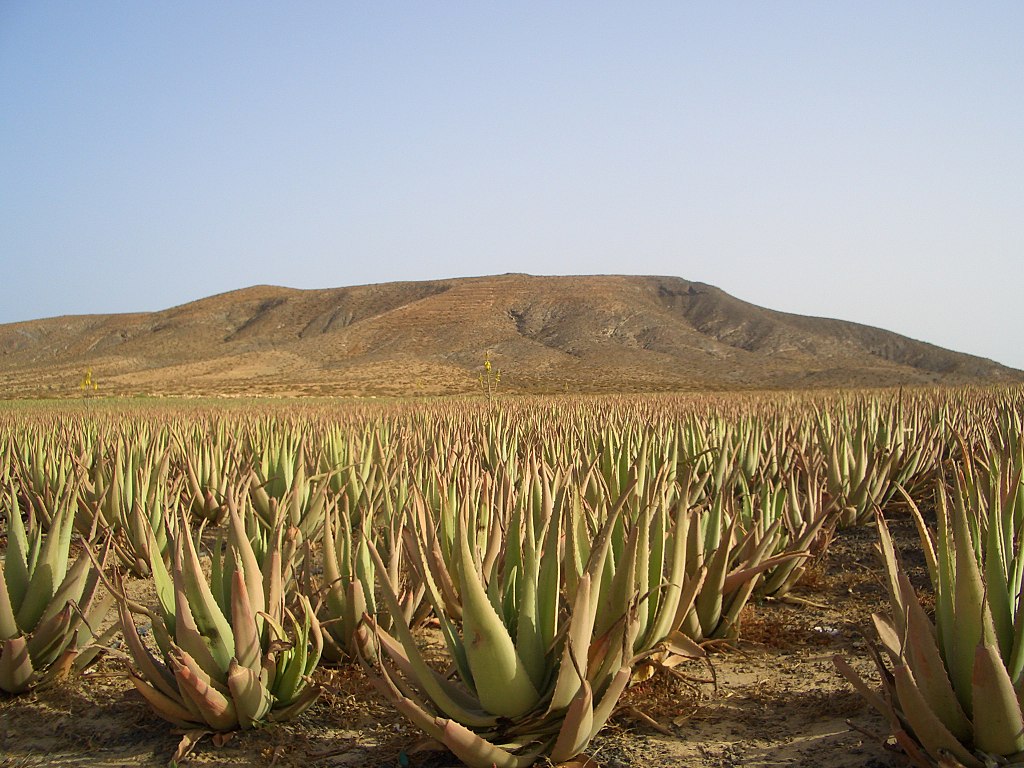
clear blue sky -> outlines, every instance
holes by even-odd
[[[95,2],[0,0],[0,323],[64,314],[154,310],[259,282],[306,288],[522,271],[538,274],[667,274],[711,283],[741,298],[775,309],[854,320],[1024,368],[1024,2],[514,2]]]

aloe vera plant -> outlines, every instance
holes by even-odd
[[[839,513],[839,525],[843,527],[864,524],[872,520],[875,512],[895,490],[892,481],[898,457],[876,445],[876,436],[873,429],[874,423],[862,410],[854,410],[852,416],[844,410],[843,417],[834,424],[825,416],[819,416],[818,427],[819,441],[826,468],[826,488],[831,504]]]
[[[229,439],[224,422],[219,422],[213,434],[207,435],[195,428],[176,432],[174,436],[180,465],[177,469],[183,485],[183,500],[191,515],[199,520],[222,523],[227,513],[225,498],[229,487],[241,479],[237,449],[235,443]]]
[[[758,495],[750,494],[741,499],[743,527],[758,529],[762,536],[774,529],[775,542],[770,546],[773,553],[798,553],[793,558],[785,559],[767,569],[755,589],[755,595],[777,598],[786,596],[801,578],[810,559],[821,554],[831,540],[838,521],[836,512],[826,508],[822,498],[822,487],[817,478],[800,467],[794,467],[789,476],[780,482],[769,481],[762,485]]]
[[[470,534],[472,514],[465,504],[457,512],[452,566],[436,555],[423,527],[429,518],[419,500],[408,538],[414,571],[425,584],[451,658],[455,680],[441,675],[428,666],[406,624],[399,619],[403,609],[389,583],[381,584],[386,606],[395,618],[392,635],[368,616],[366,631],[374,632],[381,650],[376,663],[378,686],[415,725],[448,748],[468,766],[529,766],[543,754],[558,763],[581,753],[608,719],[631,676],[633,647],[639,628],[636,618],[637,594],[613,596],[602,591],[602,575],[618,511],[612,513],[599,533],[570,596],[561,587],[563,566],[574,568],[564,550],[565,533],[572,514],[567,495],[542,494],[541,505],[522,507],[513,515],[499,554],[489,562]],[[619,611],[617,621],[600,635],[595,628],[600,605]],[[454,595],[443,596],[439,584],[451,585],[461,610],[461,631],[446,606]],[[369,550],[379,572],[386,567],[377,551]]]
[[[698,642],[709,639],[734,639],[739,636],[741,613],[759,584],[762,574],[804,560],[809,555],[806,550],[796,549],[796,545],[782,546],[781,532],[784,521],[780,518],[768,523],[759,520],[755,525],[744,527],[741,515],[731,497],[718,496],[707,507],[693,511],[687,535],[687,567],[690,574],[696,568],[706,568],[707,575],[692,607],[678,629],[688,637]]]
[[[297,440],[273,445],[261,454],[259,463],[249,474],[251,500],[254,508],[261,519],[268,525],[278,517],[279,512],[285,515],[289,525],[298,529],[304,540],[312,539],[322,527],[327,503],[327,494],[330,488],[327,474],[309,476],[306,466],[306,454],[303,441]]]
[[[911,501],[936,598],[934,621],[927,615],[898,560],[885,520],[879,518],[879,548],[884,562],[892,608],[890,617],[874,616],[876,633],[885,655],[873,653],[883,684],[882,693],[874,692],[840,656],[835,659],[838,669],[889,720],[895,739],[916,766],[959,765],[975,768],[1019,760],[1024,754],[1024,721],[1021,695],[1024,691],[1024,625],[1022,527],[1024,523],[1024,495],[1021,491],[1022,455],[1018,455],[987,487],[974,508],[966,501],[971,498],[964,474],[958,475],[951,504],[943,487],[937,490],[937,530],[933,539],[915,505]]]
[[[358,653],[372,655],[372,649],[358,646],[366,637],[357,632],[366,615],[373,616],[386,629],[390,628],[392,615],[386,612],[379,613],[377,608],[376,585],[379,579],[387,579],[393,592],[400,595],[401,621],[410,625],[423,617],[421,607],[425,588],[423,584],[402,588],[399,581],[402,570],[402,535],[395,529],[375,531],[366,514],[353,526],[349,512],[330,508],[326,514],[321,552],[323,580],[318,612],[324,632],[324,660],[334,663],[356,658]],[[378,571],[370,554],[370,546],[383,551],[387,557],[385,572]],[[391,522],[400,524],[400,518],[396,515]]]
[[[136,688],[160,716],[178,726],[219,731],[245,730],[267,719],[282,720],[297,716],[315,700],[320,690],[309,679],[322,651],[322,631],[307,597],[296,596],[297,613],[288,607],[282,572],[283,526],[276,526],[261,566],[230,491],[227,496],[228,528],[226,544],[214,553],[209,580],[203,572],[196,542],[183,520],[174,537],[170,571],[157,557],[151,563],[160,606],[155,611],[121,597],[118,606],[125,642],[136,668],[129,673]],[[131,614],[146,615],[151,621],[158,654],[145,644]]]
[[[113,630],[95,638],[94,632],[111,605],[111,596],[101,589],[99,569],[84,551],[69,567],[69,554],[74,523],[74,509],[69,505],[52,510],[49,534],[43,534],[42,526],[30,508],[25,525],[12,487],[7,498],[6,530],[8,543],[5,556],[0,562],[0,691],[10,694],[22,693],[35,686],[50,682],[71,671],[79,671],[93,661]]]
[[[34,431],[23,434],[19,440],[11,439],[4,460],[3,488],[14,481],[21,504],[32,506],[35,515],[46,527],[50,525],[50,510],[55,509],[64,502],[70,489],[76,485],[73,440],[71,435],[58,435]]]
[[[137,576],[144,577],[150,573],[149,563],[153,557],[165,557],[168,543],[167,530],[173,530],[175,518],[171,512],[179,495],[175,482],[169,479],[170,453],[160,440],[130,447],[122,436],[109,452],[94,452],[89,475],[82,478],[76,494],[79,511],[78,528],[92,540],[98,536],[110,537],[113,551],[124,566]]]

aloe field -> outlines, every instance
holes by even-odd
[[[855,765],[992,766],[1024,761],[1024,436],[1024,390],[982,388],[709,395],[492,397],[382,401],[278,400],[83,400],[0,405],[0,766],[217,764],[450,766]]]

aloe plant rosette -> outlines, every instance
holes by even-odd
[[[229,494],[227,502],[229,520],[226,544],[214,552],[209,581],[203,573],[196,544],[185,521],[180,521],[173,544],[172,564],[169,573],[158,556],[151,561],[160,607],[156,612],[122,598],[118,603],[125,642],[137,668],[129,672],[134,685],[160,716],[178,726],[222,732],[249,728],[266,719],[284,720],[298,715],[316,699],[320,690],[308,678],[319,660],[323,642],[320,626],[306,596],[295,595],[299,616],[286,606],[282,564],[282,525],[275,526],[261,567],[238,510]],[[132,613],[149,616],[159,654],[144,643]]]
[[[839,671],[889,720],[895,739],[914,764],[922,767],[963,765],[972,768],[1006,763],[1019,764],[1024,755],[1024,721],[1021,696],[1024,692],[1024,609],[1020,596],[1024,561],[1020,531],[1024,506],[1017,491],[1022,477],[1018,468],[1009,494],[996,493],[987,510],[968,509],[964,501],[965,484],[961,475],[953,504],[949,504],[944,488],[937,493],[938,523],[934,541],[917,509],[911,503],[936,596],[935,622],[927,615],[897,558],[885,521],[879,518],[879,547],[884,560],[892,607],[891,617],[873,616],[881,651],[873,653],[883,684],[881,693],[872,690],[840,656],[835,659]]]
[[[22,693],[37,685],[51,681],[73,670],[80,670],[93,661],[110,632],[95,638],[93,632],[109,609],[111,597],[100,589],[100,571],[85,551],[69,566],[69,553],[74,523],[74,509],[69,505],[58,509],[51,519],[48,534],[43,535],[42,526],[30,508],[27,527],[22,519],[13,488],[7,518],[7,546],[5,557],[0,560],[0,691],[10,694]]]
[[[637,631],[637,594],[627,595],[617,603],[621,618],[602,635],[595,632],[599,604],[611,598],[600,591],[615,513],[597,536],[584,572],[577,577],[571,596],[563,588],[564,538],[570,504],[546,502],[538,519],[527,510],[508,528],[502,552],[484,577],[482,558],[467,536],[468,510],[459,510],[452,572],[436,557],[429,557],[422,504],[407,538],[414,571],[424,582],[451,657],[455,681],[429,667],[402,617],[402,606],[387,581],[381,584],[384,601],[394,617],[392,636],[367,615],[365,632],[374,632],[380,647],[376,665],[378,686],[411,722],[449,749],[468,766],[507,768],[530,765],[543,755],[558,763],[579,754],[607,721],[630,678]],[[461,633],[453,620],[437,584],[449,578],[457,590],[461,608]],[[378,570],[386,568],[379,554],[370,548]]]

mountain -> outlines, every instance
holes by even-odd
[[[501,374],[502,392],[574,392],[839,387],[1022,382],[1024,372],[857,323],[780,313],[744,302],[712,286],[672,277],[604,276],[545,277],[510,275],[311,290],[258,286],[221,294],[158,312],[62,317],[0,325],[0,398],[74,394],[87,369],[104,394],[438,394],[478,391],[485,351]]]

